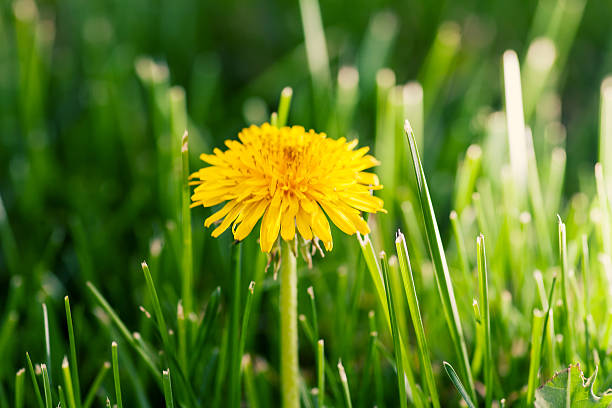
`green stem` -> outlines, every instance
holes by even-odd
[[[281,372],[282,404],[283,408],[295,408],[299,407],[299,377],[298,364],[297,293],[297,264],[296,259],[291,247],[292,241],[281,240],[280,296],[281,326]]]

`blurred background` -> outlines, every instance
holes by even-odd
[[[191,170],[201,167],[197,156],[236,136],[242,127],[267,121],[285,85],[294,88],[289,122],[329,133],[330,137],[358,137],[383,163],[380,169],[387,203],[411,194],[393,164],[403,159],[402,116],[412,119],[444,240],[450,239],[448,215],[454,206],[457,169],[469,145],[486,143],[501,125],[501,135],[483,157],[483,163],[505,161],[505,121],[495,114],[505,106],[501,56],[507,49],[515,49],[521,63],[526,122],[533,128],[536,153],[549,151],[551,146],[566,146],[568,171],[561,181],[563,201],[579,190],[593,189],[592,170],[597,157],[602,79],[612,71],[612,5],[608,1],[556,0],[499,2],[459,1],[392,1],[372,0],[303,2],[265,1],[153,1],[3,0],[0,5],[0,356],[0,402],[10,393],[16,369],[25,366],[24,351],[42,362],[45,350],[41,301],[50,308],[51,346],[57,371],[66,347],[63,295],[71,295],[82,377],[89,383],[104,360],[110,358],[109,343],[113,335],[84,284],[91,280],[132,330],[146,331],[138,305],[143,304],[145,287],[139,262],[149,260],[168,315],[174,314],[181,281],[171,243],[177,227],[178,194],[172,181],[173,155],[185,128],[189,129]],[[229,236],[213,241],[202,223],[211,210],[196,208],[193,213],[195,310],[199,312],[215,287],[232,288]],[[323,289],[322,309],[335,311],[338,266],[359,257],[358,246],[340,241],[332,254],[304,276],[314,280],[328,273],[332,289]],[[260,317],[248,346],[276,366],[276,321],[265,295]],[[266,264],[251,241],[250,251],[262,266]],[[397,213],[388,223],[400,225],[407,219]],[[333,322],[322,321],[323,331],[334,333]],[[313,363],[305,351],[305,371]],[[543,159],[544,174],[549,171],[548,159]],[[360,316],[366,322],[367,301]],[[126,390],[128,400],[138,393]],[[337,341],[335,355],[343,355]],[[154,399],[159,391],[145,392]]]

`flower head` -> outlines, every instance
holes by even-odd
[[[361,216],[361,211],[373,213],[383,211],[383,201],[370,192],[381,188],[377,175],[363,171],[378,164],[377,160],[367,153],[369,149],[365,147],[354,150],[357,145],[357,139],[348,143],[344,137],[337,140],[327,138],[325,134],[308,131],[299,126],[277,128],[267,123],[260,126],[251,126],[242,130],[238,136],[239,140],[225,140],[226,150],[214,149],[213,155],[203,154],[199,157],[210,165],[199,170],[191,175],[192,183],[197,186],[192,197],[192,206],[210,207],[225,202],[224,206],[205,220],[205,227],[222,220],[212,233],[212,237],[217,237],[231,225],[234,238],[239,241],[247,237],[261,217],[260,244],[262,251],[269,253],[279,233],[284,240],[294,240],[296,229],[305,240],[316,238],[322,241],[328,251],[332,249],[332,236],[327,216],[341,230],[350,235],[356,232],[367,234],[370,228]]]

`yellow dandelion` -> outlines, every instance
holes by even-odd
[[[205,220],[206,228],[216,222],[221,222],[212,232],[212,237],[217,237],[231,226],[235,240],[244,240],[261,218],[260,243],[262,251],[269,252],[280,234],[286,242],[294,239],[296,231],[306,240],[317,238],[322,241],[329,252],[333,245],[328,217],[344,233],[351,235],[358,231],[363,234],[369,233],[369,228],[360,212],[385,212],[382,199],[372,195],[372,190],[382,189],[377,175],[363,171],[380,163],[372,156],[367,154],[369,147],[363,147],[356,150],[357,140],[347,142],[344,137],[337,140],[327,138],[325,133],[309,132],[300,126],[278,128],[265,123],[261,126],[250,126],[238,134],[239,140],[225,140],[226,150],[214,149],[213,154],[203,154],[199,157],[209,165],[190,175],[191,183],[197,186],[192,197],[192,207],[200,205],[210,207],[225,202],[224,206]]]

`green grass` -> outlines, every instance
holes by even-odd
[[[279,298],[278,259],[261,254],[256,231],[241,244],[233,243],[229,232],[214,240],[202,224],[212,209],[190,208],[189,174],[204,164],[197,157],[236,137],[241,128],[266,121],[317,129],[334,138],[357,138],[382,163],[376,170],[385,188],[379,192],[389,213],[369,216],[370,235],[349,238],[333,227],[334,251],[297,257],[297,339],[299,355],[298,394],[303,407],[521,406],[538,400],[538,386],[571,364],[579,362],[587,377],[597,369],[597,396],[612,385],[612,300],[612,103],[611,4],[573,0],[474,5],[469,2],[354,2],[350,5],[316,0],[214,3],[189,0],[174,5],[129,1],[119,7],[102,2],[10,0],[0,5],[0,355],[0,407],[158,406],[163,400],[167,407],[279,406],[281,398],[281,321],[286,309]]]

